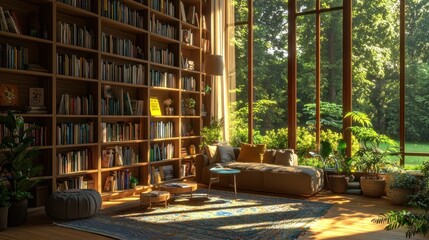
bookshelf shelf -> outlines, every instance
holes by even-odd
[[[49,0],[2,0],[0,4],[1,10],[16,14],[16,33],[0,26],[0,44],[14,48],[22,54],[22,64],[0,65],[0,73],[5,79],[2,83],[18,88],[19,102],[11,108],[21,114],[26,122],[42,126],[44,132],[38,143],[42,153],[35,161],[44,166],[43,173],[36,178],[51,192],[65,188],[92,188],[102,193],[103,198],[113,198],[135,193],[156,185],[154,181],[154,171],[168,169],[168,179],[161,179],[161,183],[183,179],[181,172],[182,164],[193,163],[194,155],[183,155],[191,145],[198,146],[201,140],[199,136],[204,120],[201,114],[204,92],[200,89],[206,74],[202,73],[203,59],[203,33],[208,30],[184,20],[180,8],[182,1],[185,7],[185,14],[192,10],[195,15],[194,21],[209,13],[210,2],[194,0],[167,0],[168,5],[161,7],[161,0],[109,0],[87,1]],[[84,153],[86,167],[67,169],[65,164],[70,160],[63,156]],[[161,122],[171,124],[171,132],[160,134],[161,138],[151,139],[152,125]],[[42,92],[42,106],[37,107],[29,105],[30,88]],[[196,103],[194,116],[186,116],[182,104],[186,98],[193,98]],[[152,97],[158,98],[162,116],[152,116],[150,101]],[[129,176],[137,176],[140,186],[134,190],[127,188]],[[117,4],[119,9],[128,9],[128,19],[121,12],[116,12],[109,7],[111,2]],[[163,153],[157,155],[159,161],[151,161],[151,151],[163,147]],[[106,181],[116,177],[122,183],[113,188]],[[182,38],[182,29],[192,34],[192,43]],[[169,98],[173,101],[168,116],[164,101]],[[106,48],[106,35],[118,46]],[[129,133],[128,124],[133,133],[124,138],[116,138],[118,134]],[[106,133],[103,129],[114,129],[114,134],[105,139]],[[72,135],[78,137],[78,141],[66,139]],[[190,131],[182,134],[184,125]],[[129,44],[136,48],[132,53]],[[4,111],[5,106],[0,106],[0,111]],[[89,134],[93,141],[87,140]],[[121,41],[128,41],[123,46]]]

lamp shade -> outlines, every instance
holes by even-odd
[[[205,70],[206,74],[211,75],[215,75],[220,76],[218,75],[223,75],[223,67],[224,69],[223,57],[220,55],[208,55],[206,56],[205,65]]]

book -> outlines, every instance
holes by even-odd
[[[186,15],[183,2],[180,2],[180,9],[181,15],[180,13],[182,21],[186,22]]]
[[[158,100],[159,99],[155,97],[151,97],[150,100],[150,112],[152,116],[162,116],[160,105]]]
[[[188,9],[188,11],[186,15],[186,22],[191,23],[189,24],[193,24],[195,23],[194,18],[195,10],[195,6],[189,6]]]
[[[125,92],[124,101],[124,115],[133,115],[133,108],[132,106],[130,97],[128,91],[126,94]]]
[[[7,25],[9,32],[17,33],[17,34],[21,34],[22,33],[18,32],[18,29],[9,11],[10,10],[6,10],[5,12],[4,10],[4,14]]]
[[[17,32],[20,34],[22,34],[22,29],[20,25],[19,21],[15,13],[15,11],[11,10],[9,10],[9,12],[17,29]]]
[[[7,32],[9,31],[8,26],[7,24],[5,15],[2,7],[0,5],[0,20],[1,30],[3,31],[7,31]]]

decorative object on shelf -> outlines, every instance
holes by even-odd
[[[0,124],[3,124],[12,135],[5,135],[0,145],[0,152],[5,156],[0,159],[0,175],[6,176],[6,178],[10,185],[11,203],[8,216],[8,225],[13,226],[22,224],[26,221],[27,217],[28,198],[33,197],[29,191],[29,190],[39,182],[31,179],[42,171],[43,167],[33,165],[33,158],[39,155],[40,151],[36,148],[30,148],[35,140],[31,135],[31,131],[38,129],[37,125],[24,130],[24,120],[22,116],[16,116],[11,112],[9,110],[7,116],[0,116]]]
[[[207,55],[205,61],[205,72],[207,75],[214,76],[219,76],[223,75],[223,71],[224,67],[223,58],[221,55]]]
[[[194,144],[191,144],[189,147],[189,151],[190,155],[192,155],[196,154],[196,148]]]
[[[165,115],[170,116],[170,115],[174,115],[174,109],[171,105],[173,104],[173,100],[170,98],[166,98],[168,99],[165,99],[163,103],[164,103],[165,107]]]
[[[184,100],[185,112],[186,115],[195,115],[195,111],[196,103],[195,99],[194,99],[190,97],[189,97]]]
[[[29,106],[44,106],[44,88],[29,88]]]
[[[0,87],[0,106],[5,107],[14,107],[18,106],[18,88],[16,85],[6,84],[1,84]]]
[[[136,177],[132,176],[130,178],[130,186],[131,188],[135,188],[136,187],[138,183],[138,179]]]
[[[150,112],[152,116],[162,116],[161,109],[159,103],[158,98],[154,97],[151,97],[150,100]]]

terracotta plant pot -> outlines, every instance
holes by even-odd
[[[8,213],[8,226],[15,226],[24,224],[27,220],[28,212],[28,202],[27,198],[19,201],[12,201]]]
[[[388,197],[391,204],[398,205],[404,205],[409,202],[410,198],[409,200],[408,196],[414,194],[414,192],[413,190],[397,188],[392,188],[394,189],[389,189],[389,195]]]
[[[361,185],[361,189],[363,194],[370,197],[380,197],[384,195],[385,187],[385,180],[380,178],[375,178],[361,177],[360,181]]]
[[[8,211],[9,207],[1,207],[0,210],[0,231],[2,231],[6,229],[7,229],[8,217]]]
[[[329,179],[328,181],[330,190],[335,193],[345,193],[347,189],[347,181],[345,176],[343,175],[329,175]]]

